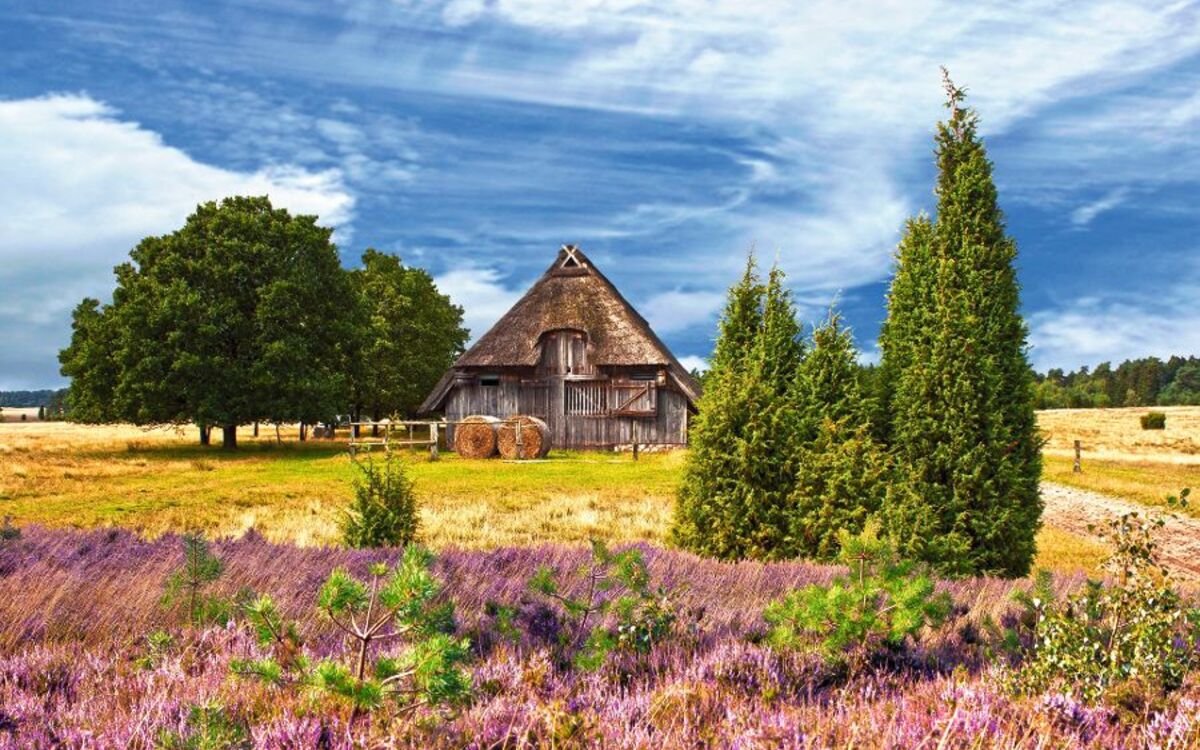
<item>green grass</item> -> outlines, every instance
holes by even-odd
[[[0,432],[0,516],[12,515],[16,524],[86,527],[122,526],[152,536],[171,531],[202,530],[213,536],[237,536],[253,527],[269,539],[312,545],[337,543],[340,514],[352,495],[355,470],[341,441],[272,442],[271,438],[247,439],[236,453],[198,446],[190,432],[180,435],[131,429],[49,425]],[[422,453],[404,454],[420,501],[423,541],[436,548],[451,546],[476,548],[554,542],[581,543],[592,537],[615,541],[644,540],[664,545],[686,453],[645,454],[635,463],[629,454],[555,452],[545,461],[464,460],[449,452],[431,464]],[[1166,494],[1200,483],[1200,467],[1175,464],[1086,460],[1084,474],[1072,475],[1070,459],[1046,456],[1046,479],[1147,503],[1160,503]],[[1093,540],[1049,527],[1040,534],[1038,566],[1094,571],[1105,549]]]
[[[337,541],[339,515],[351,496],[356,472],[341,443],[248,443],[236,453],[175,442],[135,442],[44,451],[21,448],[6,453],[13,459],[7,476],[0,470],[0,513],[13,516],[14,522],[76,527],[123,526],[150,535],[195,528],[216,536],[238,535],[253,527],[270,539],[323,545]],[[431,463],[420,453],[404,454],[422,506],[422,538],[431,546],[483,547],[551,541],[581,542],[595,536],[617,541],[643,539],[661,543],[669,522],[675,484],[682,468],[682,454],[643,454],[636,463],[628,454],[554,452],[544,461],[463,460],[450,453]]]

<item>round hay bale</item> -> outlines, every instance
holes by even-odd
[[[454,449],[461,456],[465,458],[489,458],[495,454],[497,449],[497,426],[501,421],[495,417],[484,415],[472,415],[464,418],[454,429]]]
[[[523,415],[515,415],[499,425],[497,437],[498,449],[504,459],[533,459],[545,456],[550,448],[550,437],[547,424],[539,418]],[[521,438],[521,450],[518,456],[517,438],[518,430]]]

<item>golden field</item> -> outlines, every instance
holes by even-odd
[[[197,431],[168,428],[148,430],[128,426],[94,427],[57,423],[0,425],[0,515],[11,515],[17,524],[35,523],[53,526],[122,526],[153,536],[169,531],[200,529],[214,536],[239,535],[252,528],[272,540],[326,545],[337,541],[339,515],[351,496],[355,472],[342,441],[324,440],[295,441],[295,430],[284,432],[285,442],[277,446],[266,429],[258,440],[240,433],[241,448],[233,453],[197,445]],[[421,502],[423,540],[432,546],[486,547],[547,541],[582,542],[593,536],[622,541],[643,539],[661,543],[671,515],[674,489],[684,454],[645,454],[635,463],[627,453],[559,454],[552,461],[525,463],[463,460],[449,453],[433,464],[420,453],[409,454],[409,471]]]
[[[1043,476],[1050,481],[1152,505],[1161,505],[1167,496],[1177,494],[1185,487],[1200,489],[1200,407],[1156,407],[1152,410],[1167,413],[1166,430],[1141,430],[1139,417],[1153,409],[1138,407],[1120,409],[1052,410],[1040,412],[1038,418],[1046,444],[1043,450],[1045,461]],[[1074,439],[1080,439],[1082,448],[1082,473],[1073,473]],[[1194,504],[1187,510],[1190,515],[1200,515],[1200,505]]]
[[[196,429],[80,426],[64,423],[0,423],[0,515],[11,515],[15,523],[81,527],[122,526],[150,536],[196,528],[214,536],[237,536],[252,528],[272,540],[318,545],[337,543],[339,515],[351,496],[355,471],[342,441],[316,440],[298,443],[294,428],[283,431],[284,442],[277,445],[271,428],[254,440],[248,428],[240,433],[241,450],[230,452],[198,446]],[[544,462],[517,463],[463,460],[450,453],[430,464],[421,453],[408,454],[409,469],[421,503],[422,539],[431,546],[481,548],[548,541],[582,542],[590,537],[665,544],[685,453],[645,454],[635,463],[628,454],[555,452]],[[1151,504],[1200,478],[1200,466],[1189,452],[1200,426],[1200,408],[1172,408],[1163,434],[1143,435],[1136,419],[1145,409],[1044,412],[1038,416],[1047,440],[1045,477],[1049,480]],[[1039,564],[1058,569],[1094,569],[1104,548],[1084,536],[1048,525],[1039,538]],[[1075,435],[1084,441],[1084,474],[1071,473],[1070,445]]]
[[[1038,413],[1038,422],[1046,441],[1044,453],[1050,456],[1072,457],[1074,440],[1081,440],[1085,462],[1095,459],[1131,462],[1143,461],[1200,465],[1200,407],[1140,407],[1113,409],[1046,410]],[[1167,415],[1165,430],[1141,430],[1139,418],[1150,411],[1160,411]]]

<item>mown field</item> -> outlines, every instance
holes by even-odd
[[[356,471],[342,441],[295,441],[293,433],[279,446],[265,432],[259,440],[245,438],[237,453],[198,446],[194,431],[144,430],[132,427],[88,427],[52,423],[0,426],[0,515],[11,515],[15,523],[80,528],[119,526],[152,537],[170,531],[202,530],[214,537],[238,536],[253,528],[270,540],[317,546],[337,542],[339,515],[351,496]],[[519,463],[463,460],[450,453],[431,463],[420,453],[405,454],[421,505],[422,539],[429,546],[482,548],[548,542],[586,542],[591,536],[616,541],[644,540],[662,544],[671,515],[674,489],[685,457],[680,453],[644,454],[635,463],[628,454],[556,452],[545,462]]]
[[[171,531],[201,530],[213,537],[236,537],[253,528],[268,540],[306,545],[336,544],[341,510],[349,500],[356,471],[341,441],[315,440],[299,443],[293,430],[284,430],[281,445],[267,428],[257,440],[244,431],[241,450],[232,453],[198,446],[194,429],[143,429],[129,426],[91,427],[59,423],[0,424],[0,515],[12,516],[14,523],[76,528],[121,527],[152,537]],[[406,455],[421,504],[422,540],[433,548],[457,547],[479,549],[550,542],[582,543],[591,538],[664,544],[685,454],[643,454],[636,463],[628,454],[555,452],[545,462],[521,463],[464,460],[449,452],[431,464],[418,452]],[[1190,451],[1200,436],[1200,408],[1168,408],[1168,430],[1145,435],[1136,421],[1142,409],[1043,412],[1039,417],[1047,439],[1045,477],[1049,480],[1154,505],[1184,486],[1200,486],[1200,465]],[[1039,565],[1052,568],[1094,570],[1104,551],[1094,541],[1049,525],[1039,537]],[[1073,474],[1070,448],[1076,434],[1084,441],[1084,473]]]

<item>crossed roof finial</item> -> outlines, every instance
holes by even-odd
[[[577,254],[578,249],[575,245],[569,244],[564,244],[560,249],[566,254],[559,267],[567,267],[572,265],[579,266],[583,265]]]

